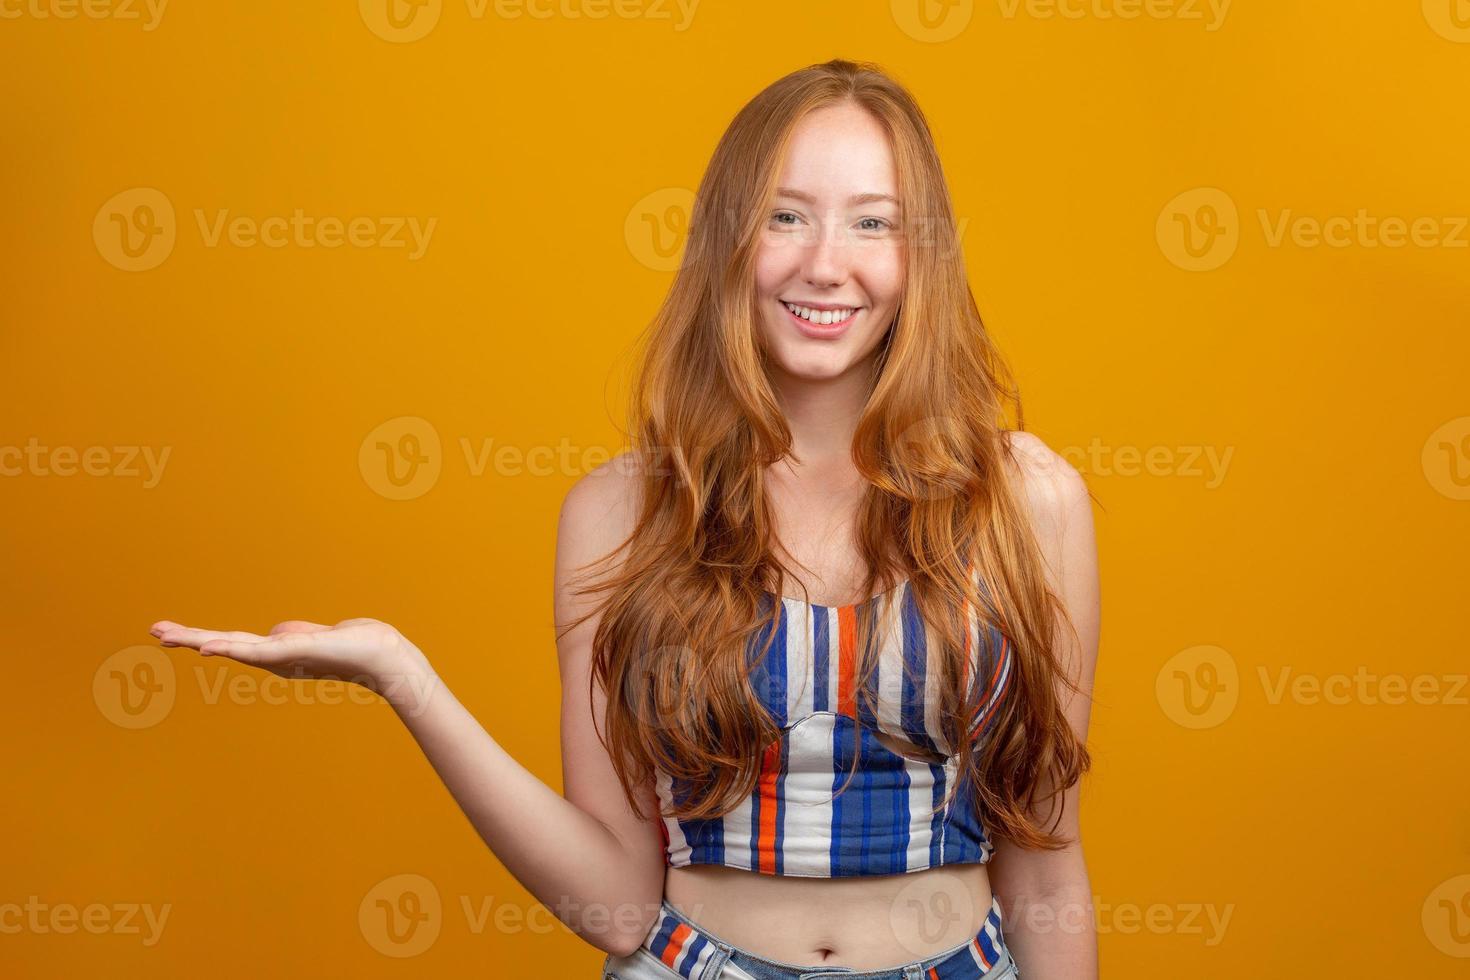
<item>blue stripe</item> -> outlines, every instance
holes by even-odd
[[[677,919],[665,914],[657,933],[650,945],[650,949],[653,954],[661,958],[672,940],[672,933],[679,924]]]
[[[725,864],[724,823],[723,818],[686,820],[681,818],[677,822],[690,848],[689,863],[694,864]],[[671,777],[672,797],[677,806],[682,807],[689,798],[691,788],[689,782],[679,777]]]
[[[758,761],[757,766],[758,773],[756,787],[749,798],[751,805],[751,817],[750,826],[747,838],[747,866],[754,871],[760,869],[759,837],[762,820],[762,811],[765,804],[759,787],[759,767],[762,763]]]
[[[828,608],[821,606],[812,606],[814,655],[813,660],[813,696],[814,710],[821,711],[832,710],[829,704],[830,658],[830,632]]]
[[[931,832],[929,858],[929,866],[934,867],[942,864],[941,837],[944,831],[945,815],[941,805],[947,786],[947,774],[943,766],[938,764],[930,764],[930,770],[933,777],[933,785],[931,805],[936,810],[931,817]]]
[[[877,624],[876,601],[855,608],[855,630],[861,643],[854,655],[854,670],[862,684],[855,688],[855,708],[858,721],[869,729],[879,728],[875,709],[878,693],[875,688],[876,672],[870,668],[873,659],[870,655],[877,647],[880,638],[874,634]],[[866,642],[861,641],[866,632]]]
[[[841,789],[854,757],[854,731],[850,718],[838,714],[834,719],[833,742],[833,769],[832,792],[836,794],[833,800],[830,834],[830,875],[840,876],[850,867],[856,838],[861,831],[860,820],[855,818],[858,807],[854,807],[853,790],[858,785],[859,775],[855,773],[845,789]]]
[[[906,737],[921,748],[944,755],[926,727],[924,690],[927,677],[927,639],[920,610],[911,590],[905,585],[901,610],[902,660],[901,727]]]
[[[699,956],[706,947],[710,945],[702,933],[696,930],[691,930],[693,934],[693,939],[688,945],[688,951],[683,963],[679,970],[682,975],[692,979],[694,970],[699,961]]]
[[[972,798],[972,780],[967,770],[958,774],[956,789],[956,797],[952,805],[944,850],[944,863],[977,863],[983,861],[984,853],[981,843],[984,837]]]
[[[891,817],[895,829],[894,844],[890,852],[892,874],[907,871],[907,854],[910,836],[909,790],[911,786],[911,780],[906,765],[901,761],[897,773],[899,778],[897,786],[888,790],[893,810]]]
[[[1004,680],[1004,676],[996,676],[995,686],[991,684],[991,677],[997,674],[997,667],[1005,660],[1010,660],[1009,649],[1000,630],[993,626],[986,628],[981,624],[982,628],[977,633],[984,638],[981,644],[979,660],[981,665],[972,684],[974,699],[969,703],[977,709],[969,727],[969,735],[972,741],[983,736],[994,724],[999,711],[998,705],[983,732],[981,723],[985,716],[988,704],[998,688]]]
[[[987,961],[993,966],[999,958],[999,952],[990,938],[988,933],[982,928],[977,938],[978,942]]]
[[[779,762],[780,768],[776,786],[776,826],[774,848],[775,875],[785,874],[784,863],[784,855],[785,839],[784,828],[787,806],[785,785],[787,776],[789,755],[791,740],[783,736],[781,743]]]
[[[788,635],[787,610],[783,602],[778,615],[772,647],[765,662],[768,668],[771,684],[768,706],[780,727],[785,728],[789,723],[787,715],[788,667]]]
[[[763,622],[747,647],[747,662],[750,669],[750,682],[756,696],[772,715],[778,727],[783,728],[789,724],[787,717],[787,678],[786,661],[787,639],[787,617],[784,602],[777,611],[774,628],[769,622]],[[768,636],[771,640],[769,649],[762,657],[761,653]]]

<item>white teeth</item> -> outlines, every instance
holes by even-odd
[[[857,311],[853,309],[845,309],[821,311],[791,304],[783,301],[783,305],[797,315],[816,324],[825,325],[843,321],[851,317]]]

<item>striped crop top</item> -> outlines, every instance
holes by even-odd
[[[907,580],[891,591],[851,606],[825,607],[766,592],[762,612],[778,597],[781,607],[774,625],[765,621],[747,646],[752,688],[782,729],[763,753],[755,790],[732,810],[716,818],[695,821],[660,815],[666,867],[712,864],[783,876],[828,877],[899,874],[948,864],[985,863],[994,850],[971,799],[972,793],[939,726],[937,676],[919,609]],[[983,643],[979,619],[971,609],[966,647],[969,682],[986,684],[969,728],[972,738],[981,737],[1010,681],[1012,654],[1004,636],[991,626]],[[867,678],[868,703],[857,697],[856,617],[870,615],[884,627],[874,638],[878,662]],[[662,808],[687,797],[688,786],[656,768],[655,789]],[[945,758],[942,764],[893,752],[875,736],[877,730]],[[948,805],[940,806],[957,774],[962,779]],[[898,603],[897,611],[878,616],[889,597]],[[758,662],[756,657],[773,629],[770,648]]]

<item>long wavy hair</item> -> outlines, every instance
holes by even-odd
[[[642,336],[628,409],[628,430],[641,496],[635,528],[604,561],[623,554],[611,575],[577,593],[606,592],[593,642],[593,676],[607,694],[605,741],[632,810],[646,819],[633,788],[662,770],[690,789],[665,817],[707,819],[722,815],[753,791],[767,749],[782,733],[751,687],[755,634],[773,635],[788,572],[771,549],[774,521],[763,487],[765,469],[791,452],[792,436],[773,392],[755,306],[754,257],[793,128],[810,111],[850,100],[881,122],[891,143],[900,190],[906,274],[897,314],[874,355],[870,392],[852,440],[852,459],[867,484],[857,517],[857,536],[867,570],[856,645],[860,675],[873,670],[884,625],[870,610],[892,615],[898,588],[873,597],[879,583],[905,582],[922,616],[942,695],[939,714],[960,775],[993,829],[1022,847],[1056,849],[1069,842],[1030,818],[1039,800],[1057,797],[1090,768],[1090,756],[1063,713],[1055,682],[1080,690],[1059,664],[1057,623],[1076,631],[1047,582],[1027,511],[1006,479],[1005,406],[1014,405],[1017,430],[1025,427],[1016,385],[985,330],[969,286],[949,192],[927,121],[910,93],[874,64],[835,60],[794,71],[765,88],[741,109],[722,136],[696,194],[681,266],[658,313]],[[998,632],[1013,656],[1005,696],[987,708],[996,650],[973,650],[977,622]]]

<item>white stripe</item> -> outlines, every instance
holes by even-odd
[[[989,696],[970,727],[972,733],[979,731],[982,723],[992,708],[1000,699],[1005,688],[1008,677],[1011,671],[1012,661],[1009,651],[1009,645],[1004,644],[1004,659],[1000,666],[1000,671],[993,689],[989,691]],[[1002,641],[996,641],[996,656],[1002,656]],[[988,683],[990,679],[986,676],[984,683]]]
[[[706,938],[705,945],[699,953],[694,966],[689,975],[695,980],[701,980],[705,969],[716,951],[716,947]]]
[[[789,598],[783,598],[784,614],[786,618],[786,648],[785,661],[786,683],[786,716],[789,724],[793,724],[810,714],[813,708],[813,655],[812,610],[809,605]]]
[[[903,870],[926,867],[929,863],[929,850],[933,837],[932,820],[934,780],[929,764],[916,760],[907,760],[906,765],[910,778],[907,803],[909,823],[909,842],[906,850]]]
[[[927,623],[923,623],[923,632],[925,643],[924,723],[927,732],[934,740],[940,752],[950,756],[955,750],[944,735],[941,716],[942,698],[939,651],[935,642],[935,634]]]
[[[838,700],[840,669],[840,618],[836,607],[823,607],[828,621],[827,635],[828,639],[828,655],[827,660],[828,674],[827,697],[827,710],[836,711]]]
[[[993,922],[987,918],[983,930],[990,939],[992,947],[995,951],[995,960],[992,964],[998,963],[1001,957],[1001,940]]]
[[[875,714],[879,729],[905,741],[910,738],[902,730],[902,706],[904,675],[903,644],[901,606],[903,592],[908,585],[902,585],[891,611],[880,611],[881,621],[878,625],[880,633],[876,640],[880,641],[876,683],[878,698]]]
[[[790,767],[784,784],[786,805],[783,827],[782,869],[785,874],[824,877],[831,875],[830,851],[832,832],[835,764],[834,740],[836,713],[822,710],[812,714],[788,730]]]
[[[958,799],[957,795],[941,808],[941,816],[939,855],[937,863],[942,864],[944,860],[944,855],[950,811],[954,808]],[[957,777],[958,763],[952,755],[944,764],[945,780],[944,793],[949,795]]]
[[[755,853],[752,846],[751,835],[754,811],[753,800],[759,792],[759,782],[751,795],[722,817],[722,822],[725,853],[724,864],[755,871]]]
[[[967,947],[971,955],[973,961],[977,968],[983,972],[988,970],[994,965],[985,962],[983,952],[979,947],[978,941],[972,937]]]
[[[679,823],[677,818],[669,816],[661,816],[669,836],[668,862],[672,866],[682,866],[689,863],[692,852],[690,844]],[[656,781],[656,797],[661,808],[665,802],[672,804],[673,797],[672,788],[672,777],[661,768],[655,767]]]
[[[673,969],[682,972],[684,962],[690,955],[690,949],[696,937],[692,933],[685,937],[684,941],[679,953],[674,958]]]

